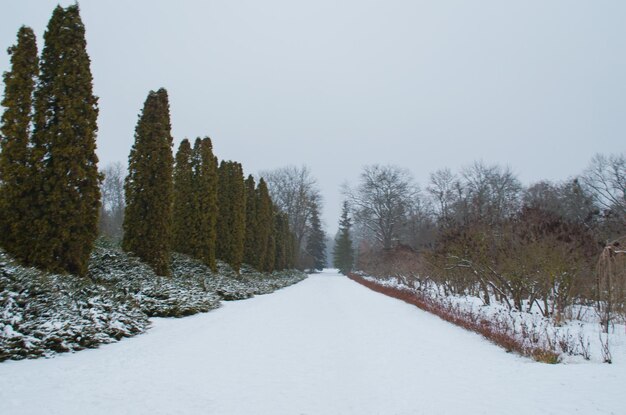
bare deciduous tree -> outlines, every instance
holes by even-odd
[[[414,184],[412,176],[407,170],[394,166],[382,166],[377,164],[364,167],[359,184],[354,190],[346,187],[344,191],[354,211],[354,220],[372,232],[374,236],[384,249],[389,250],[398,240],[400,231],[405,224],[408,215],[414,206],[419,194],[419,188]]]
[[[460,186],[458,177],[448,168],[444,168],[436,171],[430,175],[430,182],[427,188],[427,190],[434,202],[435,207],[435,211],[442,224],[449,224],[452,214],[452,206],[458,198],[458,190]]]
[[[589,166],[585,171],[581,178],[582,183],[591,191],[598,206],[606,210],[612,210],[618,212],[622,217],[626,217],[626,158],[623,154],[606,156],[601,154],[598,154],[593,157]]]
[[[279,210],[288,214],[291,228],[295,235],[297,252],[301,253],[303,249],[309,226],[310,217],[314,206],[321,207],[321,197],[316,180],[312,175],[310,169],[306,166],[299,167],[293,166],[289,166],[273,170],[261,172],[260,175],[266,180],[271,197],[274,203]]]
[[[521,184],[515,175],[508,167],[504,168],[498,165],[486,165],[481,162],[477,162],[462,171],[464,196],[467,200],[468,214],[475,219],[480,219],[488,223],[495,224],[514,214],[519,206],[519,198],[522,188]]]
[[[106,166],[102,172],[104,179],[101,185],[102,205],[101,205],[99,229],[102,236],[117,241],[121,239],[123,232],[122,227],[125,207],[124,188],[124,181],[126,174],[126,170],[123,164],[119,162],[115,162]]]

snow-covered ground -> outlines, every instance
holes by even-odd
[[[145,334],[100,348],[43,360],[9,361],[0,364],[0,414],[360,414],[626,414],[626,401],[622,395],[626,379],[626,359],[621,355],[613,365],[588,363],[548,365],[510,354],[477,335],[456,327],[410,305],[374,292],[328,270],[289,288],[247,300],[227,303],[217,310],[181,319],[153,319],[153,328]]]

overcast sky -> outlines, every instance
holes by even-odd
[[[164,87],[169,91],[175,150],[183,137],[211,136],[217,157],[241,161],[247,174],[288,165],[308,165],[318,180],[325,202],[323,217],[329,230],[335,232],[341,202],[340,185],[345,181],[355,182],[363,165],[374,163],[393,163],[410,169],[419,183],[425,184],[431,171],[447,166],[455,170],[478,160],[509,165],[525,184],[543,178],[558,180],[580,173],[594,153],[620,153],[626,150],[626,0],[526,0],[521,1],[414,0],[224,0],[220,1],[84,0],[80,3],[100,108],[98,146],[101,164],[127,160],[138,115],[149,90]],[[43,46],[43,33],[57,0],[4,0],[0,16],[0,47],[3,51],[15,42],[17,29],[24,23],[36,30],[40,50]],[[9,69],[8,55],[0,54],[0,72]]]

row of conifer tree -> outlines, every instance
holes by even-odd
[[[101,177],[95,152],[98,109],[86,46],[85,31],[77,4],[65,8],[56,6],[44,36],[44,47],[40,58],[33,29],[20,27],[16,45],[10,48],[11,70],[4,73],[5,93],[2,102],[0,170],[0,245],[23,263],[52,271],[86,275],[90,255],[97,237]],[[243,262],[265,272],[292,267],[296,253],[288,218],[274,207],[263,178],[257,185],[251,175],[245,181],[241,164],[230,161],[217,162],[210,138],[196,139],[193,146],[183,139],[174,161],[168,95],[164,89],[149,93],[137,124],[134,144],[129,155],[129,171],[125,183],[126,207],[122,248],[137,255],[152,266],[159,275],[169,275],[170,252],[177,251],[199,259],[215,270],[217,257],[229,263],[238,272]]]
[[[294,267],[294,241],[286,215],[275,208],[263,177],[256,184],[253,176],[244,177],[242,164],[232,161],[219,161],[214,155],[211,141],[208,137],[195,139],[193,147],[188,139],[183,139],[173,160],[168,94],[164,89],[151,91],[146,100],[136,128],[135,139],[129,158],[129,170],[125,185],[126,210],[124,218],[122,247],[148,262],[159,275],[169,274],[169,257],[172,250],[198,258],[215,270],[218,258],[230,264],[238,272],[244,262],[264,272]]]

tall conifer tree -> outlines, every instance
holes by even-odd
[[[31,28],[21,27],[18,32],[16,45],[9,48],[8,53],[11,57],[11,70],[3,74],[5,86],[4,97],[1,104],[5,109],[1,118],[0,143],[2,150],[0,154],[0,244],[10,253],[22,261],[27,260],[31,249],[29,226],[30,222],[31,197],[33,193],[32,182],[30,152],[29,148],[31,136],[33,95],[38,74],[38,63],[36,38]]]
[[[232,236],[230,232],[232,225],[230,207],[231,201],[230,190],[231,162],[222,160],[218,169],[218,212],[217,231],[216,254],[217,258],[228,263],[230,259],[230,249]]]
[[[354,262],[354,252],[350,232],[352,224],[349,214],[349,207],[347,202],[344,202],[342,210],[342,215],[339,224],[339,230],[335,240],[335,245],[333,253],[333,263],[335,267],[339,269],[341,273],[346,274],[352,270]]]
[[[183,139],[176,154],[173,181],[174,179],[173,205],[172,226],[172,250],[189,255],[193,255],[192,248],[194,244],[192,233],[196,226],[196,212],[197,208],[195,199],[194,176],[192,162],[192,149],[188,139]]]
[[[85,28],[80,17],[78,4],[64,8],[56,6],[44,36],[45,42],[41,59],[39,84],[35,94],[35,107],[33,141],[33,179],[35,183],[37,196],[31,208],[34,239],[29,262],[37,266],[55,271],[65,271],[83,276],[87,270],[87,264],[98,230],[97,225],[100,201],[100,176],[97,168],[96,141],[98,107],[96,98],[92,92],[92,75],[90,69],[90,60],[86,50]]]
[[[321,224],[319,216],[319,209],[317,203],[312,203],[311,207],[310,226],[310,231],[307,239],[306,250],[307,254],[312,258],[312,268],[316,270],[322,270],[326,265],[326,259],[325,248],[326,250],[325,234],[321,227]]]
[[[261,178],[257,188],[257,251],[257,261],[256,265],[259,270],[267,272],[273,271],[275,259],[275,243],[273,230],[274,226],[274,209],[265,179]]]
[[[245,182],[246,194],[246,232],[244,254],[244,262],[252,266],[257,266],[258,260],[258,248],[257,219],[257,198],[255,181],[253,176],[249,175]]]
[[[217,160],[213,153],[212,143],[209,137],[197,138],[194,145],[192,162],[193,172],[193,189],[195,205],[195,217],[193,226],[189,233],[193,236],[192,255],[201,260],[214,271],[216,270],[216,244],[217,232],[216,228],[218,208],[217,202],[218,183]]]
[[[135,142],[130,152],[128,175],[125,182],[125,191],[127,204],[124,221],[124,236],[122,246],[124,250],[132,252],[152,266],[158,275],[169,275],[170,271],[169,265],[172,233],[173,169],[172,141],[168,94],[164,88],[155,92],[151,90],[146,100],[135,131]]]
[[[242,166],[238,163],[230,161],[222,161],[219,170],[218,206],[219,210],[218,221],[218,241],[217,245],[218,257],[231,265],[236,272],[239,272],[244,256],[245,240],[246,210],[246,194]]]
[[[274,268],[277,270],[282,270],[287,268],[287,245],[289,238],[288,219],[284,213],[277,211],[276,210],[274,220],[274,239],[275,243],[274,262]]]

